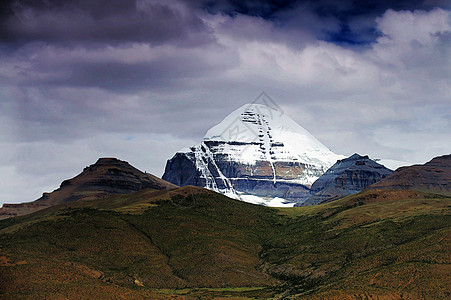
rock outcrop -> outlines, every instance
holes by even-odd
[[[311,187],[311,191],[313,194],[304,202],[298,205],[314,205],[338,199],[344,196],[356,193],[390,175],[393,171],[378,163],[372,160],[367,156],[362,156],[358,154],[354,154],[348,158],[337,161],[332,167],[313,183]]]

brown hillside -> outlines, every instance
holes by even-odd
[[[434,158],[429,162],[423,165],[417,165],[406,167],[402,167],[398,169],[388,177],[368,187],[368,189],[406,189],[445,194],[451,194],[451,154]]]
[[[58,189],[50,193],[44,193],[42,197],[31,203],[15,204],[5,204],[0,210],[0,219],[23,215],[43,209],[54,205],[68,202],[101,199],[111,195],[120,194],[127,194],[149,188],[159,190],[171,188],[175,188],[176,186],[153,175],[141,171],[132,166],[128,162],[113,158],[100,158],[96,163],[85,168],[82,173],[71,179],[63,181]]]

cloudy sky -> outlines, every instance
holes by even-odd
[[[2,0],[0,6],[0,162],[0,204],[35,200],[44,192],[57,188],[60,182],[77,174],[86,166],[105,156],[117,157],[158,176],[162,175],[166,161],[179,149],[198,143],[207,130],[235,109],[253,101],[263,90],[291,117],[337,154],[351,155],[355,152],[377,158],[388,158],[414,163],[424,163],[433,157],[451,152],[451,6],[447,0],[405,1],[312,1],[246,1],[224,0],[220,1],[88,0]]]

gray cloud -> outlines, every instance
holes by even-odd
[[[222,1],[197,1],[181,0],[163,1],[151,0],[113,1],[99,0],[93,1],[87,0],[59,1],[55,0],[4,0],[0,5],[0,41],[18,46],[32,42],[41,42],[69,46],[78,46],[82,43],[93,46],[116,45],[131,43],[150,43],[154,45],[172,43],[179,46],[188,47],[211,42],[213,38],[202,16],[208,12],[216,16],[225,15],[236,17],[243,16],[252,16],[273,22],[279,26],[292,31],[294,42],[301,42],[295,38],[298,32],[303,36],[310,35],[317,39],[343,41],[351,43],[371,42],[378,36],[374,28],[374,18],[389,9],[400,10],[429,9],[436,7],[450,8],[450,4],[445,1],[427,1],[415,3],[407,0],[394,2],[390,1],[333,1],[329,0],[241,1],[228,0]]]
[[[2,21],[1,41],[21,44],[31,42],[43,42],[74,46],[82,42],[86,43],[116,45],[124,43],[150,43],[154,44],[169,43],[174,43],[180,46],[198,45],[207,42],[211,39],[208,33],[208,29],[200,18],[195,14],[188,13],[182,2],[171,5],[172,2],[148,1],[123,1],[119,0],[109,1],[91,1],[87,0],[69,1],[15,1],[10,4],[9,12]]]

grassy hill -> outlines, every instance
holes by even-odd
[[[371,297],[385,299],[447,299],[451,296],[450,197],[413,191],[370,190],[327,204],[309,207],[276,209],[240,202],[201,188],[185,187],[167,191],[149,190],[86,202],[65,203],[26,216],[0,221],[0,299],[66,298],[71,299],[117,298],[186,299],[363,299]]]

